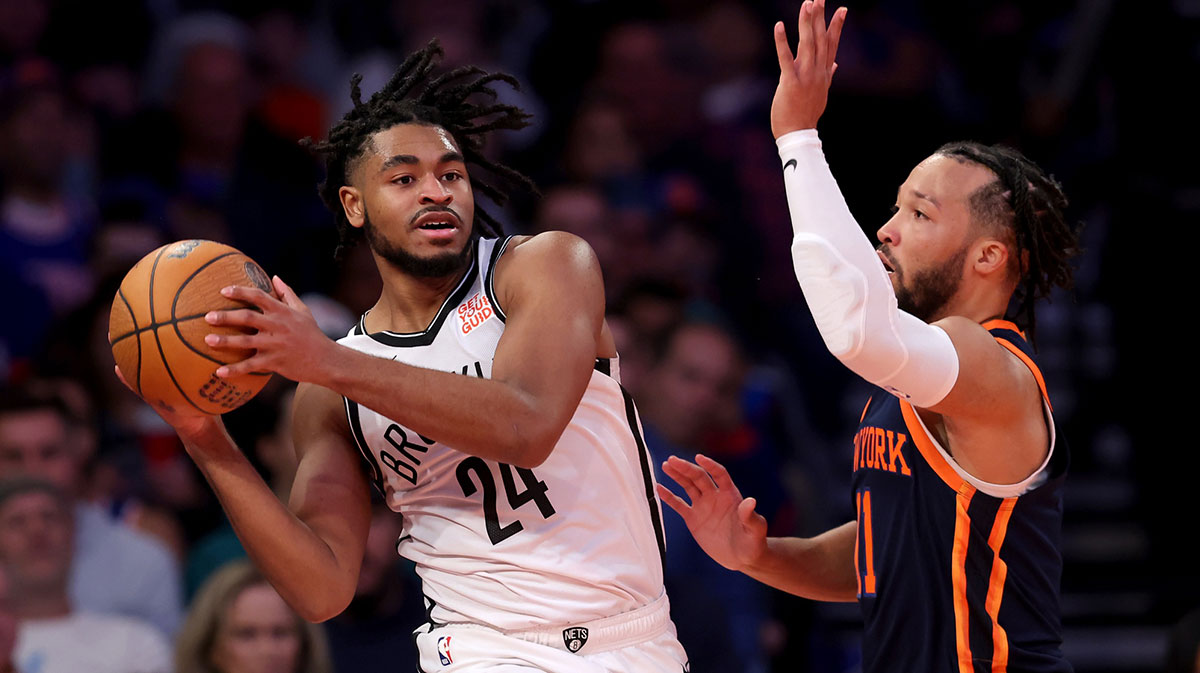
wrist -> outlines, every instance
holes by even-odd
[[[821,147],[821,140],[815,128],[805,128],[801,129],[796,129],[779,135],[776,139],[777,148],[781,159],[805,146],[810,146]]]
[[[308,382],[340,393],[348,367],[346,361],[348,355],[352,356],[356,352],[333,341],[328,341],[325,349],[313,359],[312,374]]]
[[[176,429],[187,453],[198,464],[206,460],[222,459],[232,456],[241,456],[240,452],[225,429],[223,424],[218,416],[206,417],[206,422],[188,430]]]

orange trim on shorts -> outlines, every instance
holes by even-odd
[[[1016,356],[1028,367],[1034,376],[1044,399],[1052,412],[1053,410],[1044,379],[1038,366],[1033,362],[1031,358],[1009,341],[1000,337],[996,337],[997,342]]]
[[[973,658],[970,647],[969,624],[969,610],[967,596],[966,562],[971,526],[969,511],[969,504],[977,490],[968,483],[962,482],[955,499],[956,519],[951,563],[952,575],[953,604],[955,620],[955,638],[959,673],[974,673]]]
[[[1000,558],[1000,551],[1006,535],[1008,525],[1018,498],[1012,497],[1003,500],[999,509],[988,540],[988,545],[993,551],[993,564],[984,608],[992,621],[992,638],[993,642],[992,673],[1007,673],[1007,668],[1009,651],[1006,630],[999,624],[998,613],[1002,601],[1008,565]]]
[[[934,445],[931,439],[921,424],[916,412],[910,403],[900,400],[900,406],[903,418],[909,434],[925,461],[936,473],[947,486],[956,491],[961,491],[962,487],[967,484],[946,460]]]

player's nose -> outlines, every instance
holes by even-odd
[[[421,183],[421,203],[448,205],[453,201],[453,195],[443,182],[434,176],[426,176]]]
[[[899,233],[898,228],[894,226],[893,222],[890,218],[886,223],[877,230],[876,237],[881,243],[885,243],[894,246],[899,243]]]

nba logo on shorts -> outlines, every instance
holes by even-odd
[[[585,627],[575,627],[562,630],[564,642],[568,650],[573,653],[578,652],[585,644],[588,638],[588,629]]]
[[[451,636],[443,636],[438,639],[437,645],[437,649],[441,664],[444,666],[452,664],[452,658],[450,654],[450,644]]]

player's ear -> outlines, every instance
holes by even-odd
[[[364,215],[365,211],[364,204],[360,191],[356,188],[348,185],[343,185],[339,190],[339,197],[345,214],[351,226],[358,228],[362,227],[365,220]]]
[[[1006,271],[1009,263],[1009,246],[1002,241],[995,238],[984,237],[977,242],[973,259],[973,265],[976,271],[982,275],[990,275],[998,271]]]

